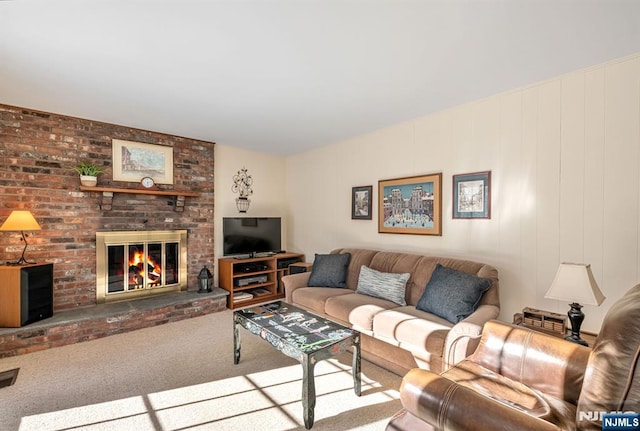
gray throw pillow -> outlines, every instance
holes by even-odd
[[[357,293],[363,294],[391,301],[402,306],[406,305],[405,296],[406,285],[411,273],[387,273],[378,271],[362,265],[360,271],[356,292]]]
[[[341,253],[339,254],[316,254],[308,283],[308,287],[331,287],[346,288],[347,271],[349,262],[351,257],[350,253]]]
[[[437,264],[421,298],[417,303],[416,308],[423,311],[429,312],[445,319],[452,323],[457,323],[467,317],[475,311],[484,292],[488,290],[492,283],[491,279],[483,278]]]

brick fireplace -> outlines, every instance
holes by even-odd
[[[214,267],[214,143],[139,129],[0,104],[0,194],[4,197],[0,203],[0,219],[5,219],[13,209],[29,209],[43,229],[28,235],[28,258],[39,263],[54,263],[54,313],[97,305],[97,253],[96,232],[124,231],[185,230],[189,238],[184,257],[187,290],[198,290],[197,276],[203,266]],[[169,196],[136,194],[137,183],[113,181],[112,152],[113,139],[173,147],[173,184],[159,184],[160,189],[198,193],[198,197],[186,197],[182,212],[175,211],[175,199]],[[81,190],[78,175],[71,169],[82,161],[96,163],[105,171],[98,179],[98,186],[130,189],[131,193],[114,193],[110,211],[101,207],[103,194]],[[24,246],[19,235],[2,233],[0,244],[0,261],[17,260]]]

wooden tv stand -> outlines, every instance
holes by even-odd
[[[289,273],[289,264],[304,261],[304,254],[290,253],[279,253],[271,256],[239,259],[232,257],[218,258],[218,279],[220,287],[229,292],[227,299],[227,305],[229,309],[233,309],[255,304],[273,301],[284,298],[284,288],[281,282],[281,278]],[[243,295],[252,297],[243,298]]]

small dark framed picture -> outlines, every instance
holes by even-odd
[[[473,173],[456,175],[453,176],[453,219],[471,219],[475,218],[486,219],[491,219],[491,171]]]
[[[352,188],[352,212],[351,219],[368,220],[372,220],[372,185],[368,186],[360,186]]]

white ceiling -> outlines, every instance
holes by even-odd
[[[369,0],[78,0],[0,1],[0,103],[178,135],[272,154],[290,154],[347,138],[581,68],[640,52],[640,0]]]

